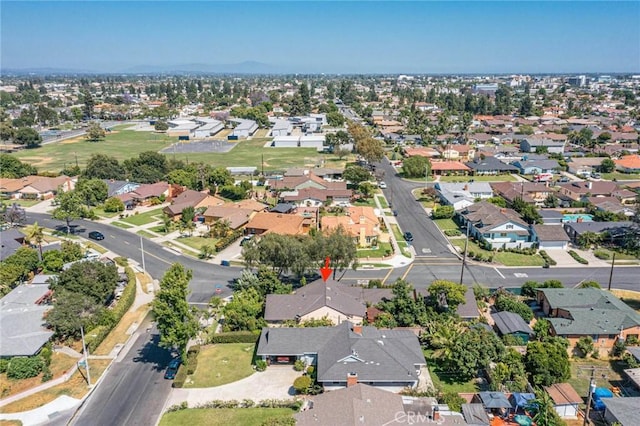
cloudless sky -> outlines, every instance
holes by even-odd
[[[188,64],[233,64],[249,61],[265,63],[282,72],[347,73],[437,73],[640,72],[640,1],[582,2],[456,2],[268,2],[205,2],[107,2],[3,1],[0,5],[1,20],[0,41],[2,68],[57,68],[117,72],[140,66],[178,66]]]

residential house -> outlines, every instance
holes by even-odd
[[[235,230],[240,228],[248,223],[255,213],[255,211],[251,209],[240,208],[232,206],[230,202],[221,206],[211,206],[207,208],[203,214],[205,224],[210,225],[219,221],[227,222],[231,229]]]
[[[492,156],[486,156],[483,158],[476,157],[476,159],[470,162],[465,163],[471,170],[473,175],[498,175],[503,174],[518,173],[519,169],[511,164],[507,164]]]
[[[430,168],[433,175],[465,175],[469,173],[472,169],[463,163],[458,161],[431,161],[431,166]]]
[[[345,285],[332,280],[325,281],[317,280],[300,288],[293,294],[270,294],[266,296],[265,311],[265,319],[270,326],[276,326],[286,321],[293,321],[300,322],[312,319],[320,319],[326,317],[336,325],[346,321],[356,324],[362,323],[365,318],[368,305],[375,305],[385,299],[391,299],[393,295],[390,289],[370,289]]]
[[[302,175],[286,176],[282,179],[278,180],[268,181],[272,191],[295,190],[300,190],[306,188],[313,188],[323,190],[331,189],[332,190],[347,190],[347,183],[343,181],[329,181],[321,178],[311,171],[304,173]]]
[[[341,227],[351,236],[359,247],[371,247],[376,245],[381,234],[380,225],[380,220],[376,214],[374,208],[365,206],[359,207],[347,207],[345,216],[322,216],[320,224],[322,230],[329,232]]]
[[[614,192],[620,189],[615,182],[605,181],[581,181],[577,182],[573,182],[561,184],[559,186],[559,193],[566,196],[572,200],[579,201],[587,197],[609,196]]]
[[[307,188],[303,188],[299,190],[285,191],[280,192],[279,197],[282,202],[295,204],[300,207],[319,207],[331,202],[340,203],[349,203],[354,191],[347,189],[329,189]]]
[[[546,199],[551,195],[555,195],[557,191],[546,183],[536,182],[492,182],[491,186],[495,194],[500,196],[506,200],[510,205],[518,198],[523,200],[524,202],[538,206],[543,206]]]
[[[474,147],[469,145],[449,144],[438,148],[438,152],[439,151],[442,158],[449,161],[471,161],[474,159],[476,151]]]
[[[576,243],[577,244],[581,235],[587,232],[592,232],[598,234],[606,232],[613,238],[618,238],[623,236],[633,224],[633,222],[626,221],[622,222],[601,222],[583,221],[581,222],[565,222],[563,226],[572,243]]]
[[[292,214],[296,213],[297,209],[297,208],[296,204],[290,203],[279,203],[273,207],[269,209],[269,212],[273,213],[286,214]]]
[[[532,235],[540,250],[558,250],[556,249],[567,250],[570,239],[564,229],[558,226],[559,224],[544,225],[536,224],[532,226]]]
[[[564,151],[566,143],[566,140],[555,140],[548,138],[527,137],[521,140],[520,145],[520,150],[523,152],[529,152],[527,153],[535,152],[541,149],[546,149],[546,152],[551,153],[557,153],[562,154]]]
[[[518,214],[513,209],[501,208],[486,201],[482,201],[470,206],[458,213],[461,219],[470,229],[469,234],[487,245],[490,249],[499,248],[526,248],[530,247],[534,244],[528,224],[522,220]]]
[[[622,398],[603,398],[601,399],[605,406],[604,418],[608,425],[632,426],[636,426],[640,418],[640,397],[626,397]]]
[[[312,220],[297,215],[263,212],[259,212],[249,220],[244,230],[248,234],[263,235],[269,233],[273,233],[283,235],[298,235],[307,234],[310,228]]]
[[[495,327],[499,333],[500,336],[504,336],[509,335],[522,340],[523,344],[527,344],[531,335],[533,334],[533,331],[529,325],[523,319],[519,314],[507,311],[503,311],[490,314],[494,321]]]
[[[75,185],[75,180],[67,176],[49,177],[33,175],[15,179],[5,178],[0,178],[0,195],[5,198],[14,199],[22,199],[43,200],[52,198],[57,194],[59,187],[64,192],[74,189]]]
[[[514,166],[519,170],[521,174],[528,175],[535,175],[543,173],[556,173],[560,168],[560,167],[557,161],[552,159],[539,160],[535,159],[529,159],[525,160],[520,160],[513,163]]]
[[[293,125],[289,120],[281,119],[275,119],[272,126],[271,131],[271,136],[275,137],[278,136],[287,136],[291,135],[293,129]]]
[[[554,210],[546,209],[541,209],[539,213],[545,226],[558,225],[562,225],[563,221],[563,216],[562,212]]]
[[[409,397],[389,392],[361,383],[355,383],[345,388],[313,396],[309,398],[298,413],[294,414],[297,426],[316,426],[320,425],[335,426],[351,426],[355,425],[370,426],[394,426],[423,423],[428,424],[437,424],[443,426],[463,426],[467,424],[460,413],[453,412],[446,410],[447,406],[439,406],[434,398],[416,397]]]
[[[38,353],[42,347],[46,344],[54,333],[46,327],[43,317],[52,307],[52,292],[49,288],[47,281],[43,284],[22,284],[0,299],[0,338],[0,358],[23,356],[32,356]]]
[[[196,210],[200,209],[204,210],[209,207],[214,206],[222,206],[225,202],[225,201],[217,197],[209,195],[208,193],[195,191],[196,190],[186,190],[172,200],[172,204],[164,208],[162,211],[174,220],[179,220],[184,209],[188,207],[192,207]]]
[[[548,317],[551,327],[551,334],[567,338],[572,349],[581,337],[589,336],[593,338],[596,349],[610,350],[618,338],[640,337],[640,314],[609,292],[605,290],[594,288],[572,288],[552,289],[546,288],[537,290],[537,300],[543,311]]]
[[[632,155],[628,155],[624,156],[619,159],[615,160],[614,161],[617,170],[624,173],[640,173],[640,155],[636,154]]]
[[[129,199],[133,201],[134,205],[141,205],[146,206],[151,205],[153,200],[162,198],[167,199],[172,197],[172,186],[166,182],[158,182],[151,184],[143,184],[138,186],[137,188],[118,197],[124,202]]]
[[[567,164],[568,168],[568,172],[578,176],[590,176],[592,173],[597,171],[600,166],[602,162],[603,158],[599,157],[571,157],[570,161]]]
[[[139,183],[109,179],[102,180],[107,184],[108,190],[108,197],[116,196],[128,193],[133,191],[141,185]]]
[[[465,293],[465,299],[464,303],[459,304],[456,309],[456,313],[461,319],[471,321],[479,318],[480,314],[475,296],[472,288],[467,286],[467,290]]]
[[[445,204],[453,206],[456,211],[463,209],[473,204],[479,199],[485,199],[493,197],[493,191],[490,184],[486,182],[452,183],[436,182],[435,187],[439,194],[441,201]]]
[[[577,418],[579,410],[580,412],[579,406],[584,403],[583,399],[569,383],[557,383],[549,386],[545,386],[544,389],[549,395],[553,401],[556,413],[562,418]]]
[[[8,257],[12,255],[21,247],[25,244],[25,235],[20,232],[14,228],[10,228],[5,230],[0,231],[0,261],[4,260]]]
[[[271,364],[293,363],[300,358],[308,365],[313,365],[317,374],[317,382],[327,390],[334,390],[346,387],[349,384],[362,383],[386,390],[398,392],[405,388],[415,388],[418,383],[420,371],[427,365],[417,337],[412,331],[395,329],[387,330],[366,326],[358,326],[346,321],[335,327],[295,328],[263,328],[258,344],[256,355]]]

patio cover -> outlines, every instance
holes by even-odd
[[[509,409],[513,408],[512,404],[509,401],[504,393],[500,392],[480,392],[479,395],[482,401],[483,405],[486,409],[509,408]]]
[[[513,392],[510,399],[516,407],[523,408],[527,407],[529,404],[531,400],[535,399],[535,395],[532,393],[523,393]]]

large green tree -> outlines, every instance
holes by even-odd
[[[5,178],[20,178],[25,176],[37,174],[37,169],[33,166],[27,163],[23,163],[18,159],[11,155],[2,153],[0,156],[0,177]]]
[[[479,371],[488,367],[490,363],[499,361],[503,356],[505,352],[505,346],[495,333],[484,328],[476,326],[470,328],[467,332],[460,334],[453,344],[449,357],[444,360],[445,367],[451,371],[456,372],[458,380],[465,381],[477,376]]]
[[[75,190],[82,201],[86,203],[87,207],[96,206],[103,203],[108,198],[108,186],[102,179],[81,179],[77,182]]]
[[[96,122],[92,122],[89,126],[86,131],[86,139],[91,142],[97,142],[104,139],[106,137],[106,133],[104,129],[100,125],[100,124]]]
[[[57,291],[63,291],[75,293],[80,293],[91,298],[97,304],[103,304],[107,302],[113,293],[117,285],[118,279],[117,268],[113,265],[108,265],[98,261],[83,261],[75,263],[69,268],[59,274],[57,279],[51,284],[51,288]]]
[[[58,205],[53,212],[52,217],[59,220],[64,220],[66,223],[67,233],[70,233],[72,221],[79,218],[83,215],[84,211],[81,198],[77,192],[73,191],[68,191],[59,193],[56,198]]]
[[[252,331],[261,329],[266,324],[263,318],[264,306],[264,299],[255,287],[249,287],[235,293],[233,300],[226,304],[223,309],[225,320],[223,327],[223,331]]]
[[[428,288],[430,303],[433,306],[438,306],[440,307],[445,300],[449,309],[454,310],[459,305],[465,302],[465,295],[467,288],[465,285],[459,284],[451,281],[441,280],[434,280]]]
[[[353,186],[356,187],[362,182],[367,181],[371,179],[371,175],[369,171],[363,167],[355,165],[350,165],[344,170],[343,174],[343,178],[347,181]]]
[[[423,178],[429,174],[430,166],[430,162],[426,157],[420,156],[411,156],[413,157],[406,158],[403,162],[403,171],[405,177],[414,178]]]
[[[421,300],[414,297],[414,291],[411,284],[404,280],[398,279],[393,285],[392,292],[394,297],[390,300],[385,300],[379,303],[378,307],[382,310],[392,315],[398,326],[405,327],[426,324],[427,320],[425,303]]]
[[[24,145],[27,149],[39,147],[42,142],[42,138],[35,129],[28,127],[22,127],[17,130],[14,139],[15,144]]]
[[[104,309],[103,304],[98,303],[91,297],[82,293],[60,290],[56,292],[56,298],[52,309],[48,314],[46,318],[47,324],[53,328],[56,336],[60,339],[65,339],[69,338],[78,339],[81,335],[81,327],[84,327],[86,331],[96,325],[96,319]]]
[[[160,346],[167,348],[175,348],[184,357],[188,341],[195,336],[198,330],[198,323],[193,310],[186,301],[189,293],[188,286],[192,276],[192,272],[179,263],[174,263],[167,271],[160,282],[160,288],[152,304],[152,311],[156,319],[158,328],[160,332]]]
[[[88,161],[82,176],[89,179],[122,179],[124,175],[124,169],[120,164],[116,158],[103,154],[93,154]]]
[[[554,337],[541,342],[535,341],[528,344],[524,362],[531,383],[535,386],[548,386],[555,383],[566,381],[571,376],[569,360],[567,349],[568,344],[566,340],[562,338]]]

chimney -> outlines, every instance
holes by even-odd
[[[592,181],[588,181],[587,186],[590,191],[592,188]]]
[[[359,325],[353,325],[353,332],[359,335],[362,335],[362,325],[358,324]]]
[[[433,411],[432,417],[434,421],[439,421],[440,419],[440,415],[438,406],[434,406]]]
[[[358,377],[357,373],[353,372],[349,372],[347,376],[347,387],[349,387],[357,385],[358,381]]]

